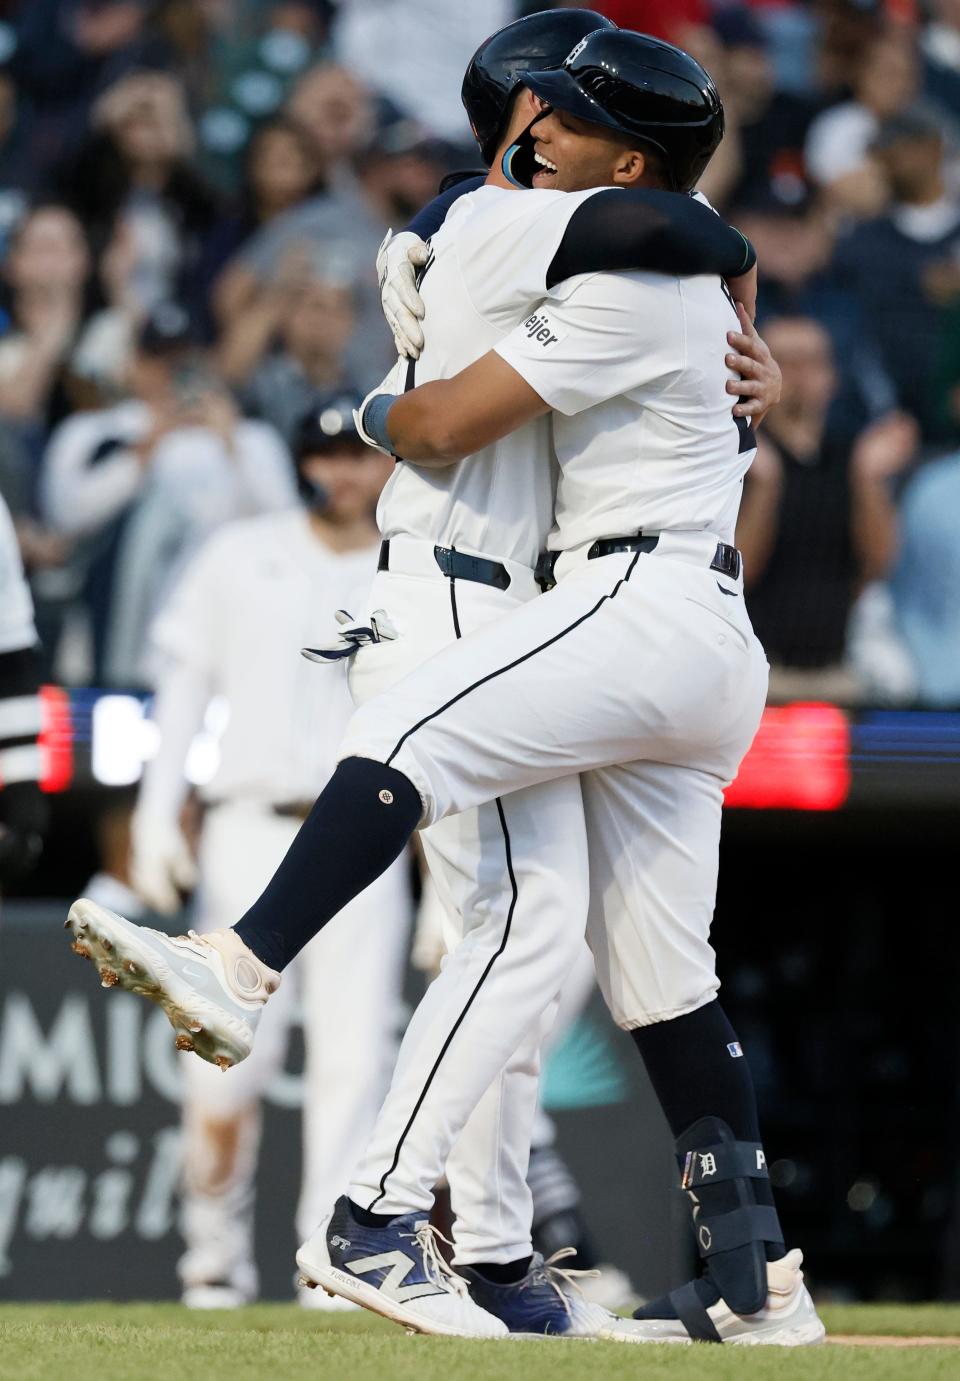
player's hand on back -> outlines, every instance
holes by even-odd
[[[752,418],[754,426],[759,425],[768,410],[780,400],[782,381],[781,371],[769,348],[759,334],[742,304],[737,302],[737,310],[742,330],[728,332],[727,337],[731,350],[725,357],[727,365],[739,375],[739,379],[727,380],[726,391],[738,399],[732,410],[735,416]]]
[[[398,352],[402,356],[417,360],[424,344],[424,335],[420,323],[424,316],[424,305],[417,288],[416,279],[417,270],[427,263],[430,251],[427,244],[412,232],[401,232],[395,236],[390,229],[379,248],[376,264],[380,286],[382,310],[393,335]]]

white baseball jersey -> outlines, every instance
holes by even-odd
[[[32,646],[37,640],[31,595],[25,578],[14,526],[6,503],[0,494],[0,654]]]
[[[345,554],[332,553],[310,530],[308,514],[301,509],[233,523],[216,533],[199,552],[155,624],[154,639],[161,651],[186,658],[209,673],[210,695],[223,694],[229,706],[229,719],[220,744],[220,765],[204,793],[210,800],[245,796],[269,802],[310,801],[334,767],[336,745],[352,708],[344,674],[336,667],[322,673],[298,655],[300,647],[335,638],[334,609],[357,610],[363,603],[376,566],[376,546]]]
[[[457,374],[502,341],[546,294],[546,275],[572,215],[583,201],[601,188],[574,194],[540,190],[522,192],[485,185],[455,202],[443,226],[431,239],[432,257],[419,288],[425,304],[425,347],[413,373],[416,385]],[[381,498],[377,520],[385,538],[405,535],[477,553],[488,553],[533,567],[552,524],[556,473],[548,418],[535,421],[457,464],[433,470],[399,463]]]
[[[721,280],[713,276],[683,278],[637,272],[585,275],[559,285],[496,350],[554,410],[553,438],[560,470],[556,499],[556,525],[547,542],[551,549],[568,550],[601,538],[641,532],[708,531],[732,545],[744,475],[755,453],[753,428],[733,418],[725,382],[735,376],[725,366],[726,333],[738,324],[735,310]]]

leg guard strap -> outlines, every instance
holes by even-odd
[[[705,1259],[719,1252],[725,1252],[754,1243],[782,1241],[782,1234],[776,1210],[770,1206],[747,1205],[725,1213],[707,1216],[701,1207],[696,1216],[696,1237],[700,1255]]]
[[[692,1281],[670,1293],[669,1300],[680,1320],[693,1340],[720,1344],[722,1340],[715,1326],[697,1292],[696,1282]]]
[[[701,1149],[692,1149],[686,1152],[681,1165],[681,1188],[685,1190],[694,1189],[702,1185],[743,1178],[754,1179],[769,1179],[764,1150],[759,1142],[732,1141],[727,1143],[717,1143]]]

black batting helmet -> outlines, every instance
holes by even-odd
[[[560,67],[567,55],[584,36],[598,29],[616,30],[616,26],[601,14],[589,9],[553,9],[521,18],[503,28],[480,45],[467,68],[462,87],[461,98],[485,162],[491,165],[501,138],[512,95],[521,83],[521,72],[527,69],[539,71]]]
[[[559,70],[527,71],[520,74],[521,82],[552,107],[612,129],[653,147],[663,156],[673,190],[684,192],[692,190],[723,137],[724,126],[723,108],[713,79],[692,56],[671,44],[643,34],[618,29],[593,32],[576,44]]]

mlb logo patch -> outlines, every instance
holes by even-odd
[[[743,1051],[739,1042],[731,1042],[733,1043],[728,1043],[726,1047],[731,1058],[741,1058],[743,1055]]]

